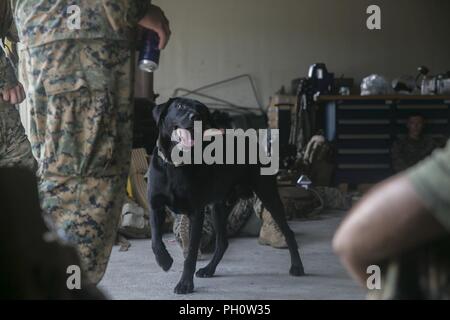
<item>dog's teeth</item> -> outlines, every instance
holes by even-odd
[[[216,129],[209,129],[204,132],[204,137],[208,137],[222,135],[224,134],[224,130]]]

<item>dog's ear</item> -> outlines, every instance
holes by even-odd
[[[153,117],[157,125],[159,126],[162,119],[164,119],[165,115],[166,114],[168,109],[175,99],[171,98],[173,99],[169,99],[166,103],[155,106],[153,110]]]

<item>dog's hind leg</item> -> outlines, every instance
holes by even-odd
[[[258,180],[255,184],[254,190],[256,194],[262,202],[264,207],[269,211],[285,238],[288,246],[291,258],[291,263],[290,274],[294,276],[300,276],[304,275],[304,269],[298,250],[298,246],[293,232],[286,221],[285,211],[277,189],[275,176],[259,176]]]
[[[188,252],[187,256],[185,260],[184,265],[182,276],[174,291],[177,294],[183,294],[192,293],[194,289],[193,277],[196,269],[196,265],[198,256],[199,247],[203,229],[204,215],[203,209],[199,210],[193,214],[188,215],[190,220],[190,236]]]
[[[227,215],[223,208],[223,204],[216,204],[213,208],[212,213],[212,217],[214,229],[215,229],[216,237],[215,249],[213,257],[209,264],[205,267],[197,271],[196,276],[200,278],[209,278],[213,276],[216,270],[217,266],[220,262],[225,252],[228,247],[228,241],[226,232],[227,220]]]

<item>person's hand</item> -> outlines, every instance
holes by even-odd
[[[166,47],[171,35],[171,29],[170,31],[169,21],[162,10],[162,9],[155,5],[151,5],[150,9],[144,17],[140,20],[138,24],[143,27],[154,31],[158,34],[160,41],[159,46],[160,51]]]
[[[0,97],[3,101],[4,102],[12,104],[19,104],[25,100],[26,96],[25,92],[21,83],[18,83],[15,87],[8,89],[4,90],[0,95]]]

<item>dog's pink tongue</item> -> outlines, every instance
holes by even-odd
[[[177,133],[180,138],[180,141],[183,146],[188,148],[193,147],[194,143],[194,141],[191,136],[191,134],[188,130],[184,129],[177,129]]]

